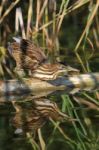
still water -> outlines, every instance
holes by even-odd
[[[2,102],[5,98],[1,97],[0,110],[0,150],[26,150],[41,149],[41,148],[43,144],[42,140],[44,140],[47,149],[57,149],[58,146],[60,149],[64,149],[68,148],[71,150],[71,149],[75,149],[79,147],[87,149],[89,149],[91,145],[91,147],[95,148],[95,150],[98,150],[99,136],[99,118],[99,112],[98,114],[99,109],[91,103],[89,104],[91,105],[85,105],[81,104],[79,105],[74,102],[74,105],[72,102],[72,98],[70,95],[70,100],[68,96],[64,95],[53,96],[49,98],[32,99],[34,98],[30,97],[31,98],[25,96],[23,99],[21,98],[16,99],[11,97],[11,101],[8,101],[7,103],[7,97],[6,97],[6,102]],[[69,116],[73,116],[70,118],[76,118],[73,120],[69,120],[68,116],[66,114],[67,112]],[[53,121],[50,120],[50,117],[57,122],[57,125],[53,124]],[[40,127],[42,132],[41,136],[41,140],[40,137],[40,133],[37,132]],[[65,113],[61,113],[60,108],[61,109],[66,112]],[[13,102],[12,101],[14,100],[18,101],[17,103]],[[88,107],[92,105],[94,107],[90,109],[91,108]],[[79,95],[78,93],[77,97],[81,96],[81,94]],[[68,100],[70,102],[65,102]],[[66,120],[63,119],[65,118]]]
[[[42,98],[34,99],[30,96],[30,98],[28,94],[27,97],[25,96],[23,100],[20,96],[20,99],[15,97],[12,98],[12,97],[2,97],[0,101],[1,101],[0,106],[0,150],[5,150],[16,149],[20,150],[29,149],[33,149],[34,145],[33,147],[34,142],[33,139],[39,144],[38,134],[38,129],[42,128],[45,124],[49,124],[50,120],[48,119],[51,118],[56,121],[61,121],[65,119],[65,118],[69,119],[67,115],[66,114],[61,112],[58,106],[54,101],[50,101],[50,100],[46,98]],[[16,100],[18,102],[13,102]],[[8,98],[8,102],[7,99],[7,98]]]

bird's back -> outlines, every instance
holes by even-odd
[[[39,64],[43,62],[45,59],[46,61],[46,57],[42,49],[34,44],[30,41],[25,39],[23,39],[19,42],[21,43],[15,42],[14,42],[10,44],[8,49],[11,51],[11,54],[13,58],[14,58],[16,62],[16,66],[17,68],[21,68],[21,69],[23,68],[33,70],[37,68]]]

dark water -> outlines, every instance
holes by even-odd
[[[45,118],[41,119],[39,118],[39,114],[36,112],[32,111],[32,104],[29,103],[25,104],[24,108],[23,110],[23,106],[19,105],[14,105],[14,108],[12,104],[12,103],[8,102],[10,103],[4,103],[0,104],[0,150],[9,150],[13,149],[17,150],[22,150],[33,149],[26,134],[27,132],[31,132],[29,133],[33,134],[35,129],[41,126],[45,121],[42,120]],[[39,124],[37,121],[32,122],[33,118],[34,117],[38,117],[39,120],[41,120]],[[20,112],[18,113],[17,114],[15,108],[18,108]],[[26,107],[28,108],[25,108]]]
[[[85,147],[86,150],[93,146],[93,149],[98,150],[99,136],[99,115],[98,111],[94,109],[89,109],[87,106],[81,105],[78,106],[74,101],[74,107],[68,105],[66,97],[65,98],[65,104],[62,100],[62,97],[58,95],[58,96],[59,97],[55,96],[50,97],[51,101],[48,101],[47,105],[48,104],[52,104],[51,111],[47,111],[48,116],[42,113],[42,112],[38,111],[37,105],[35,104],[34,99],[30,100],[26,98],[24,98],[22,103],[22,99],[21,98],[21,103],[16,103],[12,104],[12,102],[4,102],[0,103],[0,150],[30,150],[34,149],[34,145],[33,139],[35,140],[38,145],[40,145],[39,140],[38,134],[37,133],[37,129],[40,128],[42,129],[42,137],[43,137],[46,144],[47,149],[53,149],[53,150],[58,148],[61,149],[72,149],[77,150],[75,149],[79,147],[77,146],[78,144],[81,150]],[[59,112],[52,111],[55,108],[52,102],[54,100],[58,105],[58,107],[62,108],[62,105],[67,107],[68,111],[67,112],[65,112],[70,114],[76,111],[78,115],[78,117],[82,117],[80,119],[81,124],[78,122],[60,121],[60,126],[63,131],[64,134],[68,135],[70,139],[69,140],[65,138],[64,137],[59,131],[54,128],[51,122],[48,117],[50,115],[53,119],[58,120],[59,118]],[[42,105],[46,105],[45,101]],[[75,118],[77,118],[76,114],[75,113]],[[72,97],[69,98],[72,100]],[[55,114],[55,118],[54,115],[52,115]],[[43,100],[42,98],[41,101]]]
[[[37,142],[39,145],[37,133],[37,129],[41,128],[42,127],[48,123],[49,125],[49,117],[53,118],[55,120],[61,120],[63,116],[64,118],[64,112],[62,115],[61,111],[59,111],[57,104],[54,102],[52,102],[48,99],[36,99],[30,98],[30,100],[28,95],[28,98],[21,99],[21,101],[19,104],[19,98],[17,99],[11,97],[12,102],[14,100],[18,101],[17,103],[13,103],[10,101],[7,102],[7,97],[6,98],[6,99],[2,97],[1,101],[5,100],[6,102],[1,102],[0,105],[0,150],[11,150],[9,149],[22,150],[33,149],[33,145],[32,147],[33,141],[31,143],[30,139],[31,137],[31,141],[34,138]],[[30,137],[28,137],[28,133],[29,135]],[[45,134],[46,136],[46,131]],[[40,105],[39,103],[40,101]],[[43,111],[44,109],[44,113]],[[10,97],[9,98],[10,100]],[[25,101],[27,102],[24,102]]]

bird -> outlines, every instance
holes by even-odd
[[[14,38],[15,41],[9,44],[11,45],[8,46],[8,50],[10,54],[14,59],[16,63],[16,70],[25,70],[25,69],[30,71],[30,76],[33,77],[43,80],[54,80],[61,76],[65,75],[66,76],[75,74],[79,74],[79,70],[71,67],[67,65],[68,66],[66,66],[62,64],[57,62],[53,63],[49,63],[48,58],[45,54],[43,50],[31,41],[26,39],[22,39]]]

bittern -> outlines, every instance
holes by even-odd
[[[49,63],[48,64],[48,59],[42,49],[29,40],[25,39],[20,39],[14,38],[15,40],[15,42],[11,43],[8,48],[9,52],[16,62],[16,70],[20,70],[24,69],[32,71],[31,72],[31,76],[34,77],[38,78],[42,80],[53,80],[62,75],[68,76],[69,75],[74,74],[78,74],[79,72],[79,70],[71,67],[70,66],[66,66],[62,64],[58,63],[53,64]]]

